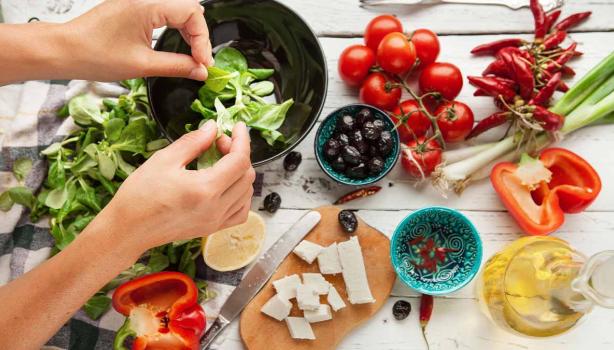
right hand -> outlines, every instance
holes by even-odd
[[[188,133],[166,148],[156,153],[132,174],[128,177],[107,207],[98,215],[107,218],[107,222],[117,222],[123,230],[125,239],[132,239],[135,247],[142,251],[173,241],[206,236],[221,229],[237,225],[246,221],[251,203],[255,173],[250,160],[250,138],[245,124],[239,122],[234,128],[231,139],[224,135],[217,141],[218,149],[225,155],[213,167],[201,170],[186,170],[185,166],[195,159],[216,142],[217,128],[213,121],[208,121],[201,129]]]

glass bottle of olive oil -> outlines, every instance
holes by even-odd
[[[575,250],[565,241],[550,237],[524,237],[512,243],[487,261],[477,284],[479,298],[483,310],[492,321],[503,328],[518,334],[537,337],[545,337],[560,334],[575,326],[583,316],[589,312],[595,304],[614,309],[614,251],[605,251],[597,254],[589,259]]]

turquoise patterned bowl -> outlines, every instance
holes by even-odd
[[[340,108],[332,112],[323,120],[316,133],[314,145],[314,149],[317,161],[322,170],[331,178],[337,182],[342,184],[354,186],[361,186],[374,183],[382,179],[392,170],[399,158],[400,146],[400,139],[394,123],[386,113],[379,109],[369,105],[361,104],[351,104]],[[349,114],[354,115],[363,108],[368,108],[373,112],[374,116],[384,122],[386,130],[391,131],[393,142],[393,148],[391,152],[385,160],[385,164],[382,173],[362,179],[353,179],[341,172],[334,170],[324,156],[324,145],[333,135],[335,130],[337,119],[344,114]]]
[[[397,274],[406,285],[420,293],[434,295],[443,295],[457,290],[469,283],[478,272],[482,258],[482,243],[478,233],[473,225],[466,216],[455,210],[443,207],[428,207],[416,211],[407,216],[396,228],[391,239],[391,260]]]

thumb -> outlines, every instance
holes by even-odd
[[[217,136],[217,128],[216,124],[213,120],[209,120],[198,130],[190,132],[184,135],[160,152],[164,152],[163,157],[170,163],[175,163],[179,162],[182,168],[198,157],[213,145]]]
[[[148,62],[148,67],[146,67],[147,76],[175,77],[179,77],[202,81],[206,79],[208,75],[207,70],[205,66],[195,61],[191,55],[157,51],[150,51],[150,56]]]

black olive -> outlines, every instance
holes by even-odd
[[[346,175],[352,178],[357,179],[363,179],[363,178],[367,177],[367,168],[365,164],[366,163],[361,162],[359,164],[349,168],[346,171]]]
[[[389,131],[384,131],[380,137],[377,141],[377,147],[381,154],[384,156],[388,155],[392,150],[393,146],[393,141]]]
[[[354,118],[350,115],[342,115],[337,121],[337,130],[341,132],[347,133],[351,132],[354,128],[355,126],[355,122]]]
[[[356,231],[358,225],[358,221],[355,215],[352,211],[347,210],[343,210],[339,212],[338,216],[338,220],[340,224],[344,230],[345,231],[349,233],[352,233]]]
[[[358,150],[360,154],[364,156],[368,156],[369,150],[369,145],[367,142],[363,141],[359,142],[353,143],[353,146]]]
[[[402,320],[406,319],[409,315],[411,311],[411,304],[408,302],[404,300],[398,300],[393,306],[392,312],[396,320]]]
[[[274,213],[280,208],[281,202],[281,198],[279,194],[275,192],[271,193],[265,197],[264,202],[264,210],[268,211],[270,213]]]
[[[334,170],[342,172],[345,171],[346,167],[345,161],[344,161],[342,156],[338,156],[333,160],[331,161],[331,165]]]
[[[383,131],[385,129],[385,125],[383,121],[379,119],[376,119],[373,121],[373,125],[378,129],[381,131]]]
[[[375,145],[371,144],[369,147],[369,155],[372,157],[380,156],[381,155],[378,149]]]
[[[361,131],[359,130],[354,130],[349,134],[350,140],[350,144],[352,144],[363,141],[363,135]]]
[[[357,165],[359,164],[361,159],[361,154],[355,147],[347,145],[349,146],[344,146],[341,153],[345,162],[350,165]]]
[[[369,170],[369,174],[374,175],[381,173],[385,166],[384,159],[378,156],[377,156],[370,159],[367,164],[368,170]]]
[[[364,125],[366,122],[371,121],[374,119],[373,114],[371,110],[367,108],[363,108],[355,115],[355,119],[356,123],[360,126]]]
[[[338,140],[333,139],[329,139],[324,146],[324,154],[327,159],[333,159],[337,157],[340,153],[342,145],[341,144]]]
[[[381,134],[382,131],[375,126],[373,122],[368,122],[363,125],[362,129],[362,133],[365,139],[370,140],[368,141],[373,141],[379,138]]]
[[[283,166],[286,171],[294,171],[298,168],[302,161],[302,155],[300,152],[292,151],[284,158]]]
[[[338,135],[337,133],[336,139],[340,142],[342,146],[348,145],[350,144],[350,140],[347,134],[343,133],[339,133]]]

